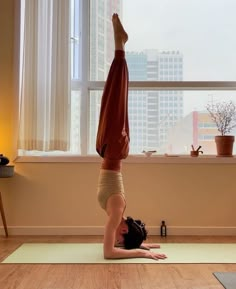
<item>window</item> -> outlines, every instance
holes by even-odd
[[[19,146],[19,153],[23,155],[62,154],[74,154],[84,156],[96,155],[95,146],[97,129],[102,91],[107,74],[114,55],[113,35],[111,16],[113,12],[118,12],[130,37],[126,47],[126,57],[129,69],[130,79],[129,102],[129,114],[131,139],[130,154],[140,154],[144,150],[157,150],[158,154],[170,153],[175,154],[188,154],[191,144],[202,146],[205,154],[215,154],[215,147],[213,137],[217,132],[209,117],[205,107],[207,103],[230,99],[236,102],[236,41],[234,35],[236,2],[232,0],[206,0],[202,1],[188,0],[172,0],[168,1],[160,0],[89,0],[70,0],[62,2],[67,4],[70,18],[69,37],[69,51],[65,50],[70,57],[70,68],[67,73],[70,81],[70,90],[65,98],[69,105],[67,109],[61,110],[66,113],[67,131],[67,145],[57,149],[31,149],[24,146]],[[22,28],[24,21],[25,5],[22,6]],[[21,70],[21,79],[25,79],[24,65]],[[43,11],[35,8],[37,12]]]

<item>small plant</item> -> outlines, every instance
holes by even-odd
[[[206,108],[209,113],[211,118],[216,125],[217,128],[221,135],[223,136],[230,133],[235,126],[236,128],[236,105],[231,101],[227,101],[229,102],[210,103],[206,105]]]

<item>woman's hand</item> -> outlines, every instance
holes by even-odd
[[[159,253],[152,251],[147,251],[145,255],[146,258],[148,258],[156,260],[162,259],[166,259],[168,257],[164,254]]]

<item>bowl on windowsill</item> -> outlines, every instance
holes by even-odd
[[[14,166],[12,165],[0,165],[0,178],[5,178],[12,177],[14,174]]]

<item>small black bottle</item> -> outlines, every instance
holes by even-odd
[[[167,228],[165,222],[166,221],[162,221],[161,223],[160,230],[160,236],[162,237],[166,237],[167,235]]]

